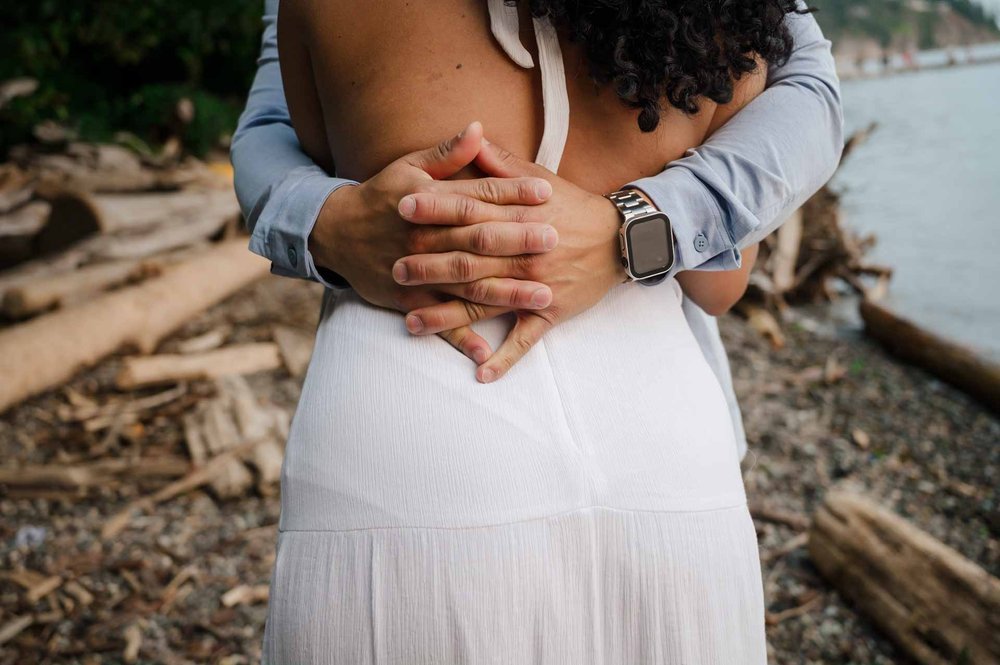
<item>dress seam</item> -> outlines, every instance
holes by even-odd
[[[592,505],[543,516],[522,519],[483,525],[465,526],[427,526],[423,525],[409,526],[386,526],[358,527],[334,529],[284,529],[279,527],[278,533],[343,533],[367,531],[414,531],[425,530],[448,531],[464,531],[488,529],[554,519],[572,514],[596,509],[618,513],[633,514],[697,514],[730,511],[746,507],[748,503],[744,500],[738,503],[703,509],[640,509],[618,508],[600,505]]]

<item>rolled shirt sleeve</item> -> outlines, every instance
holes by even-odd
[[[843,149],[843,118],[840,89],[830,45],[811,14],[791,14],[786,20],[795,44],[788,63],[769,72],[767,88],[704,143],[668,165],[660,174],[631,182],[626,187],[638,188],[671,219],[676,241],[676,258],[673,270],[731,270],[741,266],[740,248],[760,241],[783,223],[789,216],[834,175]]]

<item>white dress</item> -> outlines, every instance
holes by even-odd
[[[350,290],[325,298],[314,352],[288,443],[282,478],[282,514],[264,646],[264,662],[270,665],[461,665],[487,663],[529,665],[759,665],[766,662],[763,598],[755,531],[747,509],[734,435],[725,398],[682,313],[680,286],[672,279],[655,288],[621,284],[591,309],[551,330],[504,378],[488,386],[475,382],[473,364],[439,337],[410,337],[400,314],[372,307]],[[512,325],[509,316],[473,325],[496,348]],[[544,76],[552,42],[536,23]]]

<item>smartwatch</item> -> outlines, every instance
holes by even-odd
[[[658,281],[670,271],[675,261],[674,238],[671,224],[667,215],[657,209],[636,192],[632,190],[622,190],[606,196],[614,203],[622,216],[622,223],[619,232],[622,265],[625,269],[630,281]]]

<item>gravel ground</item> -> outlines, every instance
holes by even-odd
[[[139,514],[122,534],[105,542],[99,534],[103,523],[130,500],[154,491],[164,482],[128,478],[85,493],[51,492],[45,497],[20,498],[0,487],[0,643],[10,628],[22,628],[0,646],[0,665],[31,663],[258,663],[266,606],[259,598],[225,607],[222,595],[241,585],[257,587],[268,584],[279,506],[275,487],[223,503],[198,490]],[[786,328],[787,346],[777,351],[735,316],[725,317],[722,327],[732,359],[751,444],[745,474],[750,501],[806,518],[833,484],[849,483],[910,519],[995,574],[1000,570],[1000,519],[997,508],[1000,423],[977,404],[917,370],[898,365],[871,343],[852,335],[831,336],[822,320],[801,313]],[[767,629],[773,664],[906,663],[890,644],[819,578],[803,547],[787,548],[800,531],[782,524],[758,521],[768,606],[773,622]],[[4,464],[77,463],[96,457],[152,457],[185,453],[179,416],[213,392],[210,384],[192,384],[185,395],[111,437],[60,420],[56,413],[79,393],[101,402],[122,397],[110,386],[119,361],[113,359],[76,378],[68,387],[34,399],[5,414],[0,422],[0,454]],[[250,288],[191,323],[166,345],[223,326],[232,326],[229,342],[267,340],[272,322],[311,329],[317,314],[318,289],[299,282],[274,278]],[[300,386],[282,370],[250,377],[254,391],[280,406],[293,410]],[[24,570],[38,584],[58,575],[56,590],[29,597]]]

